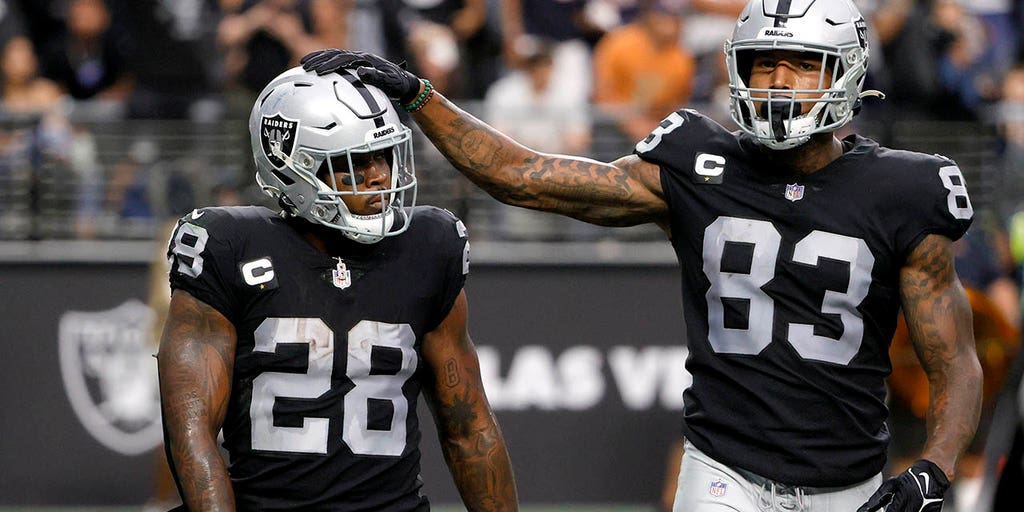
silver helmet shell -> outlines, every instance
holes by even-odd
[[[772,149],[781,150],[793,148],[807,142],[813,134],[833,131],[848,123],[859,108],[869,55],[866,21],[851,0],[750,0],[738,19],[732,37],[725,46],[729,80],[731,117],[741,129],[757,138],[759,142]],[[770,89],[752,89],[748,83],[754,51],[784,50],[814,53],[822,59],[822,70],[817,89],[786,90]],[[813,104],[808,112],[800,116],[803,102]],[[797,95],[806,95],[807,99],[798,99]]]
[[[265,193],[276,199],[287,214],[342,231],[348,237],[360,243],[375,243],[386,237],[400,234],[408,228],[415,202],[417,184],[413,158],[411,130],[402,124],[389,98],[377,88],[363,83],[350,71],[342,71],[321,76],[297,66],[283,73],[270,82],[258,96],[249,119],[250,138],[256,166],[256,181]],[[391,149],[391,180],[388,187],[380,190],[357,190],[358,178],[352,164],[352,154],[373,152]],[[383,211],[374,215],[358,215],[349,211],[342,198],[348,195],[371,195],[380,194]],[[347,172],[351,179],[335,181],[335,172]]]

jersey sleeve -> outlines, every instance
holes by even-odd
[[[470,247],[467,228],[461,220],[447,209],[430,208],[423,213],[423,217],[428,217],[431,224],[430,235],[438,249],[438,265],[442,272],[441,281],[438,294],[435,299],[435,312],[429,330],[433,330],[446,318],[464,287],[469,271],[469,255]],[[415,219],[419,222],[425,219]]]
[[[906,169],[899,196],[895,200],[904,212],[896,233],[898,249],[906,258],[924,238],[931,234],[943,235],[955,241],[962,237],[971,224],[974,212],[962,172],[954,161],[939,156],[916,159]]]
[[[643,160],[657,164],[673,172],[679,172],[678,162],[692,160],[685,157],[694,153],[697,144],[707,145],[715,139],[732,140],[729,132],[712,120],[694,110],[682,109],[671,114],[659,123],[657,127],[644,139],[636,144],[633,152]]]
[[[167,255],[170,266],[169,275],[171,290],[180,289],[216,309],[231,321],[235,321],[237,297],[230,279],[234,274],[235,259],[231,237],[238,235],[230,216],[219,209],[209,208],[196,210],[179,220],[168,243]]]

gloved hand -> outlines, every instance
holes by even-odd
[[[345,69],[354,69],[360,79],[366,83],[377,87],[390,97],[404,105],[412,102],[420,92],[421,80],[405,69],[405,62],[397,64],[371,53],[330,48],[314,51],[304,56],[300,61],[304,70],[316,72],[319,76]]]
[[[871,512],[881,510],[888,512],[940,512],[943,502],[943,496],[951,484],[943,471],[936,465],[930,461],[922,459],[917,461],[903,473],[884,482],[865,504],[858,508],[857,512]]]

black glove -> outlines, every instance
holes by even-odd
[[[943,471],[936,465],[930,461],[922,459],[917,461],[903,473],[884,482],[868,501],[859,508],[856,512],[871,512],[883,509],[887,512],[940,512],[943,502],[943,496],[951,484]]]
[[[354,69],[361,80],[379,88],[389,96],[403,104],[411,103],[419,94],[421,84],[420,79],[405,69],[405,62],[397,64],[371,53],[335,49],[331,48],[314,51],[304,56],[300,61],[304,70],[316,72],[319,76],[345,69]]]

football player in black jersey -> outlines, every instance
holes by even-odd
[[[680,110],[668,116],[629,155],[609,163],[532,151],[466,113],[403,68],[371,54],[329,48],[305,56],[303,67],[324,74],[350,69],[408,107],[430,141],[467,177],[502,202],[609,226],[655,223],[667,233],[681,265],[692,386],[684,393],[686,445],[674,510],[688,512],[793,510],[814,511],[938,511],[962,451],[974,434],[979,416],[981,381],[968,302],[954,269],[951,243],[968,229],[973,212],[960,169],[945,157],[886,149],[856,134],[841,140],[834,135],[860,108],[869,54],[866,22],[851,0],[751,0],[739,18],[727,47],[732,117],[742,130],[733,133],[693,110]],[[930,384],[927,443],[912,467],[882,482],[888,441],[885,379],[891,369],[887,350],[902,306]]]
[[[469,269],[467,232],[463,223],[448,211],[414,204],[416,187],[410,129],[402,125],[389,98],[348,71],[321,77],[296,67],[275,78],[260,94],[248,120],[259,185],[281,205],[281,213],[260,207],[202,208],[180,219],[169,241],[170,280],[173,292],[158,357],[166,447],[187,510],[237,510],[424,511],[430,508],[421,488],[417,401],[422,390],[434,414],[444,457],[468,510],[517,511],[516,491],[506,446],[483,391],[475,348],[467,332],[467,301],[463,286]],[[215,442],[221,430],[231,463],[223,461]]]

